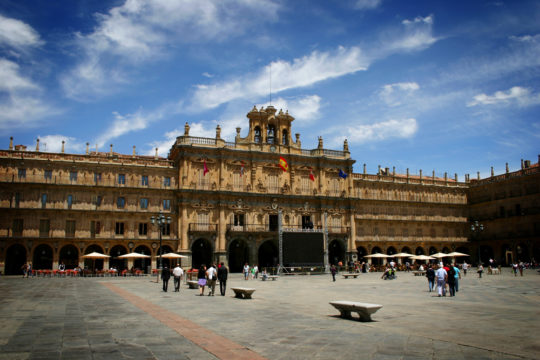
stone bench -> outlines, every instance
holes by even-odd
[[[333,301],[329,303],[340,311],[341,317],[346,318],[351,318],[351,312],[357,312],[359,316],[360,321],[371,321],[371,315],[381,308],[383,306],[378,304],[362,303],[349,301]]]
[[[265,276],[261,277],[262,282],[263,281],[269,280],[271,279],[273,281],[277,280],[280,277],[275,275],[274,275],[271,275],[264,277]]]
[[[235,296],[236,298],[251,299],[251,296],[254,291],[255,293],[255,289],[251,288],[230,288],[235,292]]]
[[[357,278],[359,274],[355,273],[350,273],[346,274],[342,274],[342,275],[345,279],[349,279],[347,278],[352,277]]]
[[[187,284],[188,284],[190,289],[198,289],[199,287],[198,281],[193,280],[189,280],[188,282],[187,280]]]
[[[427,271],[422,271],[418,270],[420,271],[412,271],[415,276],[425,276],[426,272]]]

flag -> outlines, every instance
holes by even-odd
[[[244,164],[242,161],[241,166],[240,173],[240,177],[242,177],[244,173]]]
[[[282,157],[280,157],[279,160],[279,165],[284,172],[287,172],[288,168],[288,164],[286,160]]]
[[[208,166],[207,168],[206,160],[204,160],[203,176],[205,176],[209,171]]]
[[[343,169],[339,169],[339,177],[344,178],[342,179],[346,179],[348,175],[347,173],[346,175],[346,173],[341,170]]]
[[[314,175],[312,171],[312,169],[310,169],[309,178],[311,181],[315,181],[315,179]]]

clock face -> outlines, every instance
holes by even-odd
[[[276,151],[276,147],[275,146],[271,146],[270,149],[271,152],[275,152]]]

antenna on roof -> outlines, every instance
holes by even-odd
[[[269,104],[271,107],[272,103],[272,73],[271,69],[272,65],[272,62],[270,62],[269,75],[270,75],[269,78],[270,91],[269,92]]]

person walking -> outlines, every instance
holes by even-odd
[[[28,277],[27,275],[28,271],[29,264],[27,263],[25,263],[21,268],[23,272],[23,278]]]
[[[467,263],[464,260],[462,267],[463,273],[465,277],[467,274],[468,267],[469,267]]]
[[[163,291],[166,292],[167,292],[168,288],[168,284],[171,274],[170,269],[166,266],[162,269],[161,278],[163,282]]]
[[[454,268],[452,264],[450,264],[448,265],[447,276],[447,280],[449,291],[450,297],[456,296],[455,295],[455,276],[456,274]]]
[[[254,275],[256,280],[257,278],[258,280],[258,276],[259,270],[257,265],[255,265],[253,269]]]
[[[217,278],[217,271],[213,263],[209,267],[206,272],[207,278],[207,283],[209,290],[208,296],[214,296],[216,280]]]
[[[525,266],[523,262],[521,260],[518,265],[520,276],[523,276],[523,271]]]
[[[246,262],[243,268],[244,278],[246,280],[250,279],[249,278],[249,273],[250,268],[248,263]]]
[[[479,278],[482,278],[482,274],[484,269],[482,264],[480,262],[477,268],[477,272],[479,276]]]
[[[446,271],[440,263],[438,269],[435,273],[435,276],[437,280],[438,295],[439,297],[444,296],[446,296],[446,283],[448,276],[448,275]]]
[[[336,280],[335,276],[337,272],[337,271],[336,267],[332,263],[330,270],[332,275],[333,281],[334,283]]]
[[[180,286],[181,280],[183,276],[184,272],[182,268],[181,268],[179,264],[177,264],[173,271],[174,280],[175,292],[180,292]]]
[[[223,262],[222,261],[218,270],[217,275],[220,285],[220,292],[222,296],[225,296],[226,288],[226,284],[228,276],[228,270],[225,266]]]
[[[204,296],[204,290],[207,282],[206,277],[206,266],[203,264],[202,264],[198,271],[197,278],[198,276],[198,283],[200,291],[200,296]]]
[[[428,282],[428,291],[431,292],[434,290],[435,272],[432,266],[430,265],[428,265],[428,269],[426,271],[426,275]]]
[[[461,278],[461,272],[456,264],[451,265],[453,266],[455,274],[455,282],[454,284],[455,288],[455,292],[458,292],[459,290],[459,281]]]

